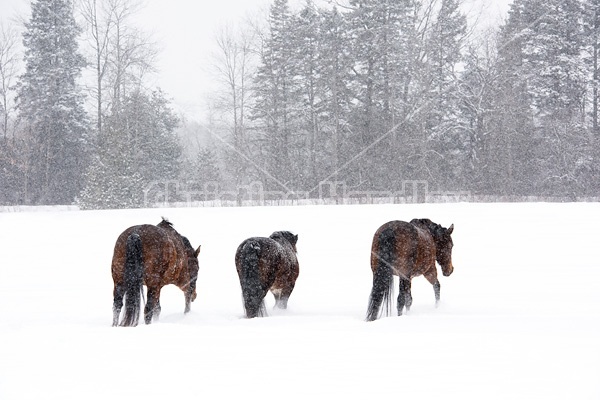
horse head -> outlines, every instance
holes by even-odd
[[[187,266],[189,274],[189,285],[191,297],[191,301],[195,300],[197,296],[196,288],[196,284],[198,276],[199,268],[198,256],[202,247],[200,245],[195,251],[187,238],[181,235],[182,240],[185,250],[187,258]]]
[[[416,226],[418,226],[429,231],[434,241],[436,248],[436,260],[442,268],[442,272],[444,276],[448,276],[452,274],[453,268],[451,255],[453,246],[453,242],[451,236],[454,228],[453,223],[449,228],[445,228],[438,224],[428,219],[413,219],[410,223]]]
[[[453,273],[452,254],[453,243],[451,235],[454,228],[453,223],[449,228],[445,228],[439,225],[438,224],[434,230],[433,235],[436,246],[436,260],[441,265],[443,276],[449,276]]]

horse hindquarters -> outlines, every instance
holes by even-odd
[[[141,297],[143,281],[143,271],[142,244],[140,236],[133,232],[127,239],[126,246],[126,253],[124,273],[125,313],[121,326],[137,326],[139,319],[141,304]]]
[[[393,274],[392,267],[395,257],[395,243],[396,239],[394,231],[390,228],[386,228],[378,234],[372,247],[371,261],[373,272],[373,286],[371,291],[366,320],[372,321],[378,318],[381,305],[384,301],[387,315],[391,308],[391,297],[393,282]]]
[[[236,264],[242,289],[243,301],[245,312],[247,318],[262,317],[266,315],[264,303],[264,299],[266,292],[263,287],[260,277],[259,264],[259,258],[261,250],[260,242],[253,240],[248,240],[241,245],[236,256]]]

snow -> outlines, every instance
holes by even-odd
[[[242,398],[376,398],[381,395],[415,399],[600,399],[600,268],[598,257],[600,203],[535,204],[449,204],[157,209],[101,211],[0,212],[0,399]],[[192,304],[192,312],[184,316],[184,295],[172,285],[163,289],[161,321],[132,328],[111,328],[112,290],[110,264],[114,242],[121,231],[132,224],[158,223],[163,215],[196,246],[202,244],[197,300]],[[454,222],[453,276],[441,277],[441,306],[435,309],[433,289],[422,276],[413,280],[413,307],[408,315],[364,322],[371,282],[369,255],[372,235],[381,224],[393,219],[407,220],[426,217],[447,227]],[[272,311],[273,297],[266,298],[270,317],[250,320],[242,318],[241,294],[233,260],[236,247],[246,237],[267,235],[277,230],[290,230],[299,235],[298,248],[300,275],[286,311]]]

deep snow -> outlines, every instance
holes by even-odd
[[[376,398],[385,395],[395,398],[428,399],[600,399],[600,272],[599,249],[600,204],[535,204],[446,204],[118,210],[114,211],[59,211],[0,213],[0,399],[126,399],[311,398]],[[201,245],[198,297],[185,317],[183,294],[173,286],[163,289],[161,321],[132,328],[111,328],[112,286],[110,263],[114,243],[120,232],[130,225],[159,222],[164,215],[196,246]],[[435,309],[433,290],[423,277],[413,279],[413,308],[408,315],[364,323],[371,283],[369,256],[373,232],[383,223],[393,219],[428,218],[447,227],[454,222],[453,276],[441,277],[441,306]],[[286,312],[272,312],[272,295],[268,300],[269,318],[243,320],[241,296],[233,259],[236,246],[248,236],[265,236],[282,228],[299,234],[298,249],[300,276]]]

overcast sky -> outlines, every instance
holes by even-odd
[[[174,106],[192,119],[203,119],[205,115],[207,94],[212,90],[214,78],[209,75],[211,54],[214,50],[215,35],[219,28],[227,24],[233,24],[240,21],[249,14],[256,15],[266,11],[273,0],[214,0],[208,1],[186,0],[177,0],[161,1],[149,1],[138,17],[139,26],[152,33],[161,50],[158,62],[159,73],[153,84],[162,88],[173,100]],[[510,0],[465,0],[465,9],[472,19],[483,13],[482,19],[492,21],[495,25],[506,13]],[[0,19],[5,25],[10,24],[24,15],[28,15],[30,0],[0,0]],[[290,4],[303,3],[303,0],[290,0]]]

